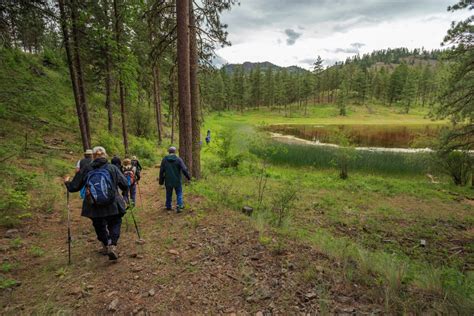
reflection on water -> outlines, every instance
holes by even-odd
[[[341,144],[341,135],[344,135],[352,145],[359,147],[409,148],[422,148],[431,147],[434,141],[438,136],[443,125],[327,125],[323,126],[319,125],[273,125],[266,128],[269,131],[293,136],[312,141],[324,143]]]

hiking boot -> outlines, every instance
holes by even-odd
[[[171,211],[173,209],[170,207],[166,207],[166,211]]]
[[[184,206],[182,205],[178,205],[176,208],[176,212],[179,213],[181,213],[184,208]]]
[[[117,260],[118,258],[118,254],[116,245],[109,245],[107,248],[108,251],[107,254],[109,258],[109,260]]]
[[[108,255],[108,250],[107,246],[106,246],[102,244],[101,248],[98,249],[99,254],[104,255]]]

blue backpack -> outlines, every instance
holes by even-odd
[[[109,205],[113,203],[115,199],[115,192],[113,188],[111,174],[107,168],[102,167],[102,168],[93,169],[87,174],[86,183],[86,198],[89,204],[98,206],[102,206]]]

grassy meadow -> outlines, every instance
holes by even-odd
[[[349,164],[349,179],[341,180],[334,161],[338,156],[338,149],[291,144],[281,144],[269,139],[260,127],[279,124],[440,124],[427,119],[427,109],[417,109],[408,115],[402,114],[395,108],[374,107],[370,110],[364,107],[352,107],[347,117],[339,117],[334,106],[318,106],[311,107],[311,115],[307,117],[293,112],[293,118],[286,117],[276,111],[265,109],[243,113],[224,113],[210,115],[204,123],[203,130],[211,129],[213,142],[203,148],[204,181],[191,184],[192,192],[205,196],[217,207],[228,207],[239,211],[245,205],[254,207],[252,217],[260,232],[261,243],[273,247],[278,251],[284,251],[286,238],[295,239],[316,247],[342,267],[345,280],[372,285],[383,295],[387,310],[393,312],[421,311],[430,308],[439,312],[457,311],[462,314],[474,309],[473,239],[474,207],[472,188],[453,185],[437,166],[431,154],[415,154],[360,152]],[[279,234],[277,240],[268,237],[270,231]],[[435,181],[431,181],[425,173],[435,174]]]

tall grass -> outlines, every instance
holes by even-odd
[[[354,171],[361,171],[378,173],[397,174],[423,174],[427,172],[432,172],[431,154],[427,153],[403,153],[385,152],[357,151],[356,157],[349,162],[349,172]],[[268,147],[259,146],[250,150],[258,156],[264,156],[270,162],[274,164],[281,164],[299,167],[304,166],[312,166],[319,169],[325,169],[334,167],[334,162],[337,158],[337,152],[341,149],[322,146],[311,146],[299,144],[282,144],[271,140]]]

